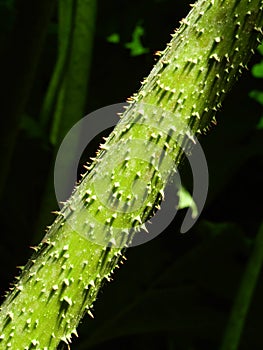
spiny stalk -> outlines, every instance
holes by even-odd
[[[3,304],[0,316],[0,349],[55,349],[60,341],[69,342],[85,312],[92,315],[91,310],[99,289],[105,280],[110,280],[114,270],[123,259],[122,249],[130,242],[133,232],[140,228],[164,196],[164,187],[180,162],[189,142],[195,140],[194,136],[207,130],[224,98],[246,65],[252,53],[262,39],[263,7],[263,0],[200,0],[194,4],[188,16],[182,20],[180,28],[174,33],[170,42],[138,93],[134,95],[120,121],[101,149],[81,181],[57,217],[47,234],[26,266]]]

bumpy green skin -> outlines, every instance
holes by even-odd
[[[198,0],[187,18],[182,20],[181,28],[176,31],[166,49],[139,91],[131,100],[131,104],[124,113],[120,122],[101,149],[81,183],[56,219],[46,236],[7,297],[0,314],[0,349],[55,349],[61,341],[69,343],[86,309],[91,316],[92,305],[104,280],[109,280],[114,269],[122,259],[122,248],[118,246],[127,244],[129,228],[140,226],[152,212],[153,208],[163,195],[163,188],[174,168],[173,164],[178,165],[183,152],[181,146],[196,134],[204,132],[209,126],[224,97],[246,65],[253,51],[262,39],[263,9],[263,0]],[[105,242],[110,243],[110,247],[106,247]]]

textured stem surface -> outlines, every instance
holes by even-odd
[[[195,134],[200,133],[207,129],[223,99],[248,61],[252,53],[262,38],[262,0],[199,0],[186,18],[182,20],[181,27],[176,31],[166,49],[139,91],[131,100],[131,104],[124,113],[121,120],[99,152],[85,176],[61,211],[34,256],[25,267],[23,273],[4,303],[0,316],[1,332],[0,349],[55,349],[61,340],[68,343],[85,311],[89,312],[103,281],[108,280],[122,255],[122,249],[129,241],[134,230],[141,228],[163,196],[164,187],[179,162],[187,144]]]

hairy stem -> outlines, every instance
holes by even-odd
[[[212,121],[216,111],[239,74],[246,65],[252,53],[262,38],[263,7],[262,0],[199,0],[186,18],[182,20],[180,29],[175,32],[171,41],[139,91],[131,100],[130,105],[123,114],[121,119],[101,149],[85,175],[61,211],[42,242],[4,302],[0,316],[1,329],[0,334],[0,348],[40,349],[55,349],[61,340],[68,343],[85,311],[89,312],[103,281],[109,280],[122,255],[122,249],[128,245],[136,232],[144,229],[144,223],[153,213],[164,195],[164,187],[180,163],[183,153],[188,152],[187,145],[195,141],[194,136],[206,130]],[[78,98],[78,90],[66,98]]]

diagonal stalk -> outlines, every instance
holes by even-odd
[[[163,190],[171,175],[180,163],[183,155],[183,145],[188,144],[195,134],[200,134],[208,128],[224,97],[234,83],[262,38],[263,10],[262,0],[198,0],[173,36],[171,41],[139,91],[133,98],[130,105],[124,113],[121,120],[99,152],[89,169],[58,216],[32,258],[25,267],[23,272],[4,302],[0,316],[0,349],[55,349],[61,341],[70,342],[72,334],[76,334],[76,327],[86,311],[91,315],[92,305],[102,284],[111,278],[112,273],[122,259],[123,249],[130,241],[134,232],[139,229],[151,214],[163,196]],[[138,179],[146,185],[131,190]],[[80,90],[67,97],[73,98]]]

